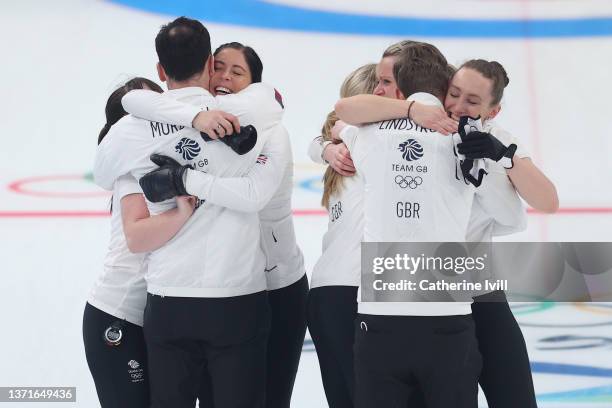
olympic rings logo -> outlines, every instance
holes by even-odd
[[[395,182],[400,188],[404,189],[409,187],[411,189],[415,189],[423,183],[422,177],[418,176],[414,177],[410,176],[406,176],[398,175],[395,178]]]

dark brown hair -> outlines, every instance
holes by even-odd
[[[397,57],[399,57],[396,65],[402,60],[420,59],[443,65],[448,65],[447,59],[445,57],[438,48],[431,44],[423,42],[412,42],[404,47]]]
[[[162,26],[155,39],[155,46],[159,60],[159,62],[164,69],[168,77],[176,81],[184,81],[203,71],[207,61],[211,54],[211,49],[210,36],[208,31],[199,21],[185,17],[180,17],[165,25]]]
[[[216,49],[213,55],[217,56],[219,52],[220,52],[227,48],[234,49],[238,51],[242,52],[248,66],[252,79],[252,83],[257,83],[261,82],[262,78],[263,64],[260,58],[253,48],[249,46],[246,46],[241,43],[237,42],[232,42],[223,44]]]
[[[394,68],[394,76],[399,89],[406,98],[413,94],[419,92],[425,92],[433,95],[443,100],[447,92],[450,76],[450,71],[447,63],[440,64],[431,60],[416,58],[401,58],[396,64]]]
[[[136,89],[142,89],[147,88],[156,92],[162,93],[163,91],[161,87],[156,83],[148,79],[140,77],[136,77],[126,82],[123,86],[122,86],[113,91],[107,100],[105,108],[106,123],[99,133],[98,140],[99,145],[113,125],[127,114],[122,105],[121,102],[122,97],[130,91]]]
[[[421,42],[412,42],[403,48],[393,68],[393,74],[399,89],[406,98],[416,92],[427,92],[439,97],[441,92],[444,90],[443,96],[448,86],[442,86],[442,78],[445,77],[447,82],[451,75],[449,65],[446,59],[439,49],[432,44]],[[434,70],[428,74],[422,75],[423,72],[430,68]],[[444,76],[439,68],[442,67],[445,72]]]
[[[503,66],[498,61],[489,61],[481,59],[475,59],[465,62],[459,69],[466,68],[473,69],[481,74],[486,78],[492,81],[491,95],[492,97],[491,107],[497,105],[501,102],[505,88],[509,83],[509,79]]]
[[[98,140],[98,145],[100,144],[112,126],[127,114],[122,105],[121,102],[122,97],[130,91],[134,89],[143,89],[147,88],[156,92],[161,93],[163,92],[162,88],[156,83],[146,78],[140,77],[135,77],[128,81],[122,86],[113,91],[107,100],[105,108],[106,123],[99,133]],[[113,208],[113,199],[111,196],[110,203],[110,211],[112,214]]]
[[[391,45],[383,52],[382,58],[391,57],[396,57],[400,55],[405,48],[409,46],[417,43],[416,41],[408,40],[404,40],[399,42],[398,42]]]

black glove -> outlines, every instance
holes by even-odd
[[[479,187],[482,183],[484,176],[488,173],[483,169],[479,169],[477,176],[472,175],[472,169],[474,165],[474,160],[466,157],[463,161],[460,162],[460,167],[463,178],[466,183],[470,183],[476,187]],[[468,116],[462,116],[459,121],[458,132],[463,143],[467,138],[466,127],[469,126],[470,130],[470,134],[478,129],[477,125],[470,123],[480,120],[480,117],[473,118]],[[461,146],[462,143],[458,143],[457,147]],[[455,178],[458,178],[457,173]]]
[[[186,169],[191,167],[186,165],[182,165],[170,157],[158,154],[151,154],[150,160],[160,167],[144,175],[139,181],[139,183],[147,199],[152,202],[160,202],[174,197],[188,194],[185,188],[183,179]]]
[[[465,182],[473,185],[478,188],[482,183],[484,176],[488,174],[484,169],[479,169],[477,177],[472,175],[472,169],[474,164],[472,159],[464,159],[460,164],[460,168]]]
[[[489,133],[478,131],[473,131],[465,135],[462,135],[462,142],[457,145],[459,153],[465,155],[466,159],[480,159],[487,158],[498,162],[504,157],[512,160],[517,148],[516,144],[511,144],[510,146],[506,146],[495,137]]]
[[[222,138],[216,139],[221,141],[227,145],[238,154],[242,155],[249,152],[255,145],[257,141],[257,131],[255,127],[251,125],[240,127],[240,133],[233,133]],[[202,137],[206,142],[213,140],[205,133],[201,132]]]

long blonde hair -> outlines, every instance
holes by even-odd
[[[340,97],[344,98],[361,94],[371,94],[376,86],[376,64],[371,63],[360,67],[349,74],[344,81],[340,89]],[[324,207],[329,208],[329,200],[330,196],[341,189],[343,177],[329,166],[328,166],[323,177],[324,188],[321,203]],[[330,141],[336,145],[341,141],[334,140],[331,134],[331,130],[338,119],[334,110],[328,114],[325,122],[322,128],[322,139],[325,141]]]

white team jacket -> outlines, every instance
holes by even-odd
[[[249,212],[258,211],[261,224],[261,245],[266,258],[265,270],[268,290],[275,290],[293,284],[305,274],[303,255],[296,242],[291,203],[293,184],[293,157],[288,132],[281,125],[278,133],[264,145],[262,152],[269,164],[254,167],[242,178],[214,178],[209,174],[193,171],[187,173],[186,188],[189,193],[214,204],[236,210]],[[164,97],[157,93],[143,90],[134,90],[125,95],[122,101],[125,110],[135,116],[146,119],[162,121],[170,124],[191,127],[192,120],[199,111],[197,107]],[[241,99],[246,95],[267,91],[267,86],[260,84],[252,84],[244,90],[235,95],[219,96],[215,98],[223,108],[236,110],[236,95]],[[228,107],[228,100],[233,103]]]
[[[108,249],[104,260],[103,271],[96,280],[87,301],[94,307],[120,319],[124,319],[139,326],[143,326],[143,313],[146,302],[146,284],[144,278],[147,265],[147,255],[142,253],[131,253],[128,248],[123,230],[121,214],[121,199],[125,196],[131,194],[142,194],[142,190],[135,179],[130,175],[125,175],[118,179],[113,190],[110,238]]]
[[[360,281],[360,243],[363,238],[363,183],[358,174],[352,177],[344,178],[343,188],[331,197],[328,230],[323,239],[322,255],[312,271],[311,287],[335,285],[358,286]],[[474,198],[465,241],[490,242],[493,236],[506,235],[522,231],[526,228],[527,220],[525,208],[514,187],[508,179],[505,169],[497,163],[489,161],[487,167],[489,174],[485,177]],[[502,129],[492,121],[484,123],[484,130],[493,134],[505,144],[515,143],[518,147],[515,158],[529,157],[519,140]],[[308,153],[314,163],[326,164],[321,155],[327,143],[319,135],[310,142]],[[342,210],[337,220],[334,208],[339,202]],[[495,211],[488,210],[494,207]]]
[[[151,253],[146,278],[148,292],[159,295],[197,297],[223,297],[243,295],[267,289],[264,272],[265,260],[259,244],[260,235],[259,220],[256,213],[241,212],[213,204],[208,201],[201,201],[198,209],[174,238],[161,248]],[[114,126],[99,147],[94,168],[94,178],[99,185],[106,188],[123,174],[130,173],[137,179],[157,167],[148,158],[153,153],[161,153],[172,157],[181,163],[193,165],[196,169],[210,174],[208,182],[210,189],[214,190],[216,177],[241,178],[254,166],[265,166],[271,162],[260,157],[265,142],[279,133],[275,128],[282,116],[282,109],[275,97],[275,92],[272,87],[266,92],[261,92],[258,99],[252,94],[247,97],[248,104],[238,104],[235,109],[226,109],[235,101],[243,101],[244,96],[228,100],[222,109],[238,115],[242,123],[254,125],[258,131],[258,143],[252,151],[242,156],[236,154],[222,142],[216,141],[205,143],[195,130],[139,119],[132,116],[125,117]],[[163,96],[184,101],[200,108],[219,109],[219,105],[208,91],[201,88],[183,88],[166,92]],[[175,199],[160,203],[148,203],[151,214],[158,214],[175,206]]]
[[[349,149],[358,172],[364,178],[364,242],[448,242],[465,240],[474,197],[476,189],[458,174],[453,139],[416,125],[407,118],[374,123],[360,128],[347,126],[341,133],[341,137]],[[359,302],[359,313],[394,315],[451,315],[472,313],[468,302],[429,303]],[[417,93],[410,98],[429,105],[441,105],[438,99],[429,94]]]

